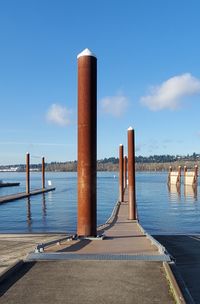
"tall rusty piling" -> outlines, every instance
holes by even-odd
[[[123,153],[124,153],[123,151],[124,149],[122,144],[120,144],[119,149],[119,202],[123,202],[123,198],[124,186],[124,182],[123,175],[124,177],[123,167],[124,163],[123,165]]]
[[[135,146],[134,131],[132,127],[129,127],[128,130],[128,219],[131,220],[135,220],[136,218],[136,199],[135,180]]]
[[[96,209],[97,200],[96,196],[97,172],[96,166],[97,158],[97,58],[92,54],[90,50],[86,49],[77,56],[78,62],[78,215],[77,232],[78,236],[97,236],[97,230],[96,225],[97,220]]]
[[[124,156],[124,191],[127,187],[127,156]]]
[[[42,189],[45,189],[45,159],[46,158],[42,157]]]
[[[26,193],[29,194],[30,192],[30,155],[27,151],[26,156]]]

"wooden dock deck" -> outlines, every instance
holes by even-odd
[[[40,194],[55,190],[55,187],[50,187],[52,188],[37,189],[33,190],[29,193],[24,192],[20,193],[13,194],[9,195],[3,196],[0,197],[0,204],[1,204],[17,200],[26,198],[31,196]]]

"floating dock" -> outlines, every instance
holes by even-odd
[[[55,187],[50,187],[52,188],[39,189],[33,190],[28,193],[25,192],[19,193],[3,196],[0,197],[0,204],[1,204],[17,200],[26,198],[31,196],[40,194],[52,191],[56,190],[55,189]]]
[[[21,184],[18,182],[4,182],[0,183],[0,188],[3,187],[9,187],[18,186]]]
[[[1,283],[0,287],[1,303],[18,303],[23,304],[31,301],[35,303],[77,303],[124,303],[128,304],[137,303],[156,303],[169,304],[174,303],[174,299],[172,295],[169,291],[169,286],[166,278],[165,267],[169,268],[167,262],[171,261],[170,257],[162,246],[144,231],[137,220],[127,220],[128,203],[118,203],[115,208],[111,217],[104,225],[98,228],[98,233],[105,237],[93,238],[83,238],[77,239],[72,236],[58,240],[59,239],[38,245],[36,251],[29,254],[25,260],[17,263],[2,274],[0,278]],[[179,299],[179,303],[185,303],[181,293],[176,292]]]

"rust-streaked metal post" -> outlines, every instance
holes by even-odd
[[[97,150],[97,58],[92,54],[90,50],[86,49],[77,56],[78,60],[78,215],[77,232],[78,236],[97,236],[96,221],[96,208],[97,210],[96,203],[97,200],[96,195],[96,172]]]
[[[194,170],[196,178],[197,176],[198,178],[198,165],[195,165]]]
[[[27,151],[26,156],[26,193],[29,194],[30,192],[30,155]]]
[[[120,144],[119,149],[119,202],[123,202],[123,196],[124,188],[123,186],[124,182],[123,175],[124,177],[123,166],[123,146],[124,145]]]
[[[187,166],[184,166],[184,176],[187,171]]]
[[[179,183],[180,185],[181,181],[181,166],[178,166],[178,176],[177,183]]]
[[[134,131],[132,127],[131,127],[129,128],[128,129],[128,219],[131,220],[135,220],[136,218],[136,199],[135,180],[135,146]]]
[[[181,166],[178,166],[178,172],[181,177]]]
[[[46,158],[42,157],[42,189],[45,189],[45,159]]]
[[[124,191],[127,187],[127,156],[124,156]]]
[[[170,166],[169,169],[168,180],[168,184],[172,183],[171,182],[171,178],[172,166]]]

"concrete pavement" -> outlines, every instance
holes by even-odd
[[[191,303],[200,303],[200,289],[199,285],[200,271],[200,235],[164,235],[160,236],[153,236],[164,246],[165,246],[168,251],[176,260],[176,267],[179,273],[180,273],[185,285],[182,289],[183,294],[187,297],[192,297]]]
[[[53,304],[57,303],[62,304],[66,303],[75,304],[99,304],[103,303],[114,304],[131,304],[135,303],[148,304],[158,303],[167,304],[175,303],[171,294],[163,269],[161,262],[129,261],[52,261],[50,262],[38,262],[31,264],[28,272],[26,273],[25,265],[21,272],[23,276],[18,272],[18,278],[13,278],[14,284],[6,291],[9,286],[1,285],[0,292],[5,292],[1,298],[0,301],[1,304],[25,304],[29,303],[40,304]]]

